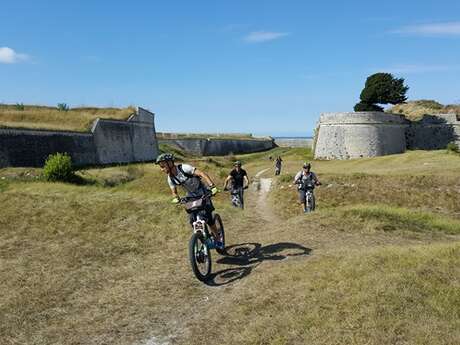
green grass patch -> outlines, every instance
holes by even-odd
[[[419,232],[443,232],[447,234],[460,234],[460,221],[433,213],[417,211],[399,207],[393,207],[385,205],[362,205],[349,207],[342,211],[344,216],[357,216],[362,220],[375,220],[380,223],[377,227],[385,231],[390,231],[403,230]]]

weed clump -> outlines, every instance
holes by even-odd
[[[57,109],[60,111],[64,111],[66,112],[70,110],[69,106],[65,103],[58,103],[57,105]]]
[[[450,142],[446,147],[447,151],[449,152],[456,153],[460,153],[460,150],[459,145],[454,142]]]
[[[45,163],[43,173],[45,180],[53,182],[59,181],[60,182],[72,182],[75,178],[74,171],[72,166],[71,157],[66,153],[58,153],[51,155],[49,155]]]

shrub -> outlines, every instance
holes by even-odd
[[[15,105],[15,109],[19,111],[24,111],[25,108],[23,103],[16,103]]]
[[[70,109],[68,105],[65,103],[58,103],[57,106],[58,110],[61,111],[68,111]]]
[[[455,153],[460,153],[460,149],[458,145],[454,142],[450,142],[449,144],[448,142],[447,148],[446,146],[447,151]]]
[[[356,112],[375,111],[382,112],[383,110],[383,108],[377,105],[373,104],[366,103],[361,101],[354,106],[354,111]]]
[[[67,153],[57,153],[49,156],[45,163],[43,175],[47,181],[51,181],[72,182],[75,177],[72,165],[71,158]]]

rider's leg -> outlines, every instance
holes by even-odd
[[[239,193],[241,205],[241,208],[244,208],[244,191],[243,187],[240,187],[239,189]]]
[[[306,194],[304,190],[299,190],[299,202],[302,207],[303,212],[307,211],[306,210]]]

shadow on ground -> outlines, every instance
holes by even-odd
[[[226,285],[249,275],[256,266],[265,261],[278,261],[286,259],[290,257],[309,256],[312,250],[296,243],[286,242],[279,243],[263,246],[259,243],[245,243],[233,245],[226,248],[226,256],[217,260],[217,263],[227,265],[237,266],[215,272],[207,282],[207,285],[214,286],[219,286]]]

